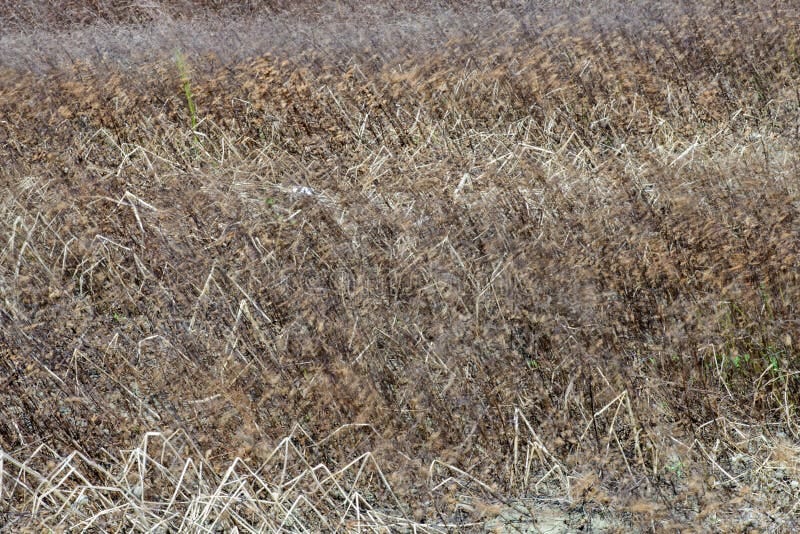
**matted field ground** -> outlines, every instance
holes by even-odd
[[[411,2],[146,2],[25,0],[0,7],[0,531],[138,532],[755,531],[790,532],[800,530],[800,315],[800,1]]]

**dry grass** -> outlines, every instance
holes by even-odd
[[[479,530],[510,508],[562,510],[573,526],[597,516],[619,530],[795,530],[800,512],[799,384],[800,202],[798,184],[800,4],[760,2],[596,3],[485,6],[378,4],[362,11],[311,3],[296,11],[284,5],[215,9],[211,3],[174,4],[167,20],[148,16],[161,5],[101,3],[56,25],[50,2],[31,2],[0,13],[11,30],[0,37],[0,237],[0,407],[0,522],[19,528],[162,531]]]

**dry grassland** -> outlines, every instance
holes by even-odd
[[[796,531],[800,526],[800,314],[800,2],[791,1],[415,2],[345,3],[93,2],[29,0],[0,7],[0,530],[175,532],[470,531],[544,528],[633,531]]]

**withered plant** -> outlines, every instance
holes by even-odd
[[[524,530],[551,520],[567,528],[633,530],[794,531],[800,511],[799,352],[800,250],[800,2],[545,2],[456,3],[376,2],[366,7],[344,3],[56,2],[29,0],[0,6],[0,373],[0,524],[14,531],[24,528],[148,531],[371,531]]]

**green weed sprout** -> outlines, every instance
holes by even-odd
[[[199,138],[196,131],[198,123],[197,111],[192,90],[189,65],[184,54],[180,51],[176,51],[175,56],[176,64],[178,68],[190,118],[190,125],[194,139],[195,145],[199,144]]]

